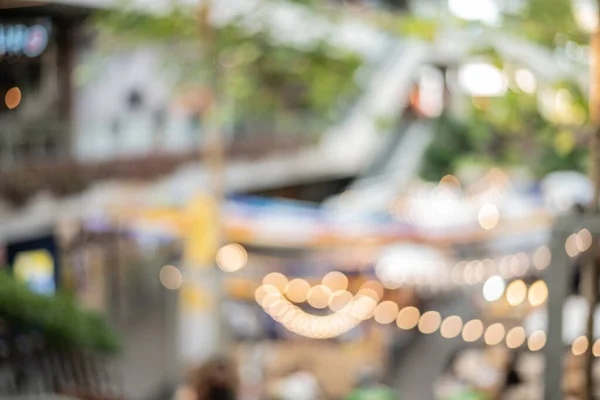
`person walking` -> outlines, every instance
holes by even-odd
[[[230,360],[223,358],[215,358],[208,361],[192,372],[187,386],[179,390],[175,397],[175,400],[236,400],[238,396],[239,381],[237,371],[234,364]]]

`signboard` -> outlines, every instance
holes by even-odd
[[[0,56],[6,55],[19,56],[23,56],[31,58],[35,58],[42,54],[48,45],[50,33],[49,23],[45,25],[39,24],[29,25],[0,23]]]
[[[49,251],[45,249],[39,250],[25,251],[17,254],[15,260],[13,268],[13,273],[16,280],[26,283],[32,290],[40,294],[52,295],[56,290],[56,285],[54,277],[55,273],[54,261],[52,256]]]
[[[45,236],[37,238],[18,242],[10,243],[6,248],[8,264],[12,271],[14,278],[25,283],[34,291],[38,293],[50,295],[55,293],[57,286],[59,274],[59,270],[56,245],[53,236]]]
[[[195,269],[209,268],[214,266],[214,259],[218,247],[219,235],[218,217],[216,205],[213,199],[207,196],[198,196],[190,202],[186,215],[186,219],[188,223],[185,242],[184,255],[185,263],[188,268]]]

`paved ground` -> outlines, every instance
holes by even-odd
[[[174,351],[172,333],[167,328],[172,321],[168,321],[164,310],[156,310],[147,314],[145,318],[138,320],[127,328],[125,343],[125,353],[120,366],[126,398],[134,400],[147,400],[156,398],[167,399],[159,393],[164,389],[165,376],[173,376],[173,365],[167,360],[172,356],[169,352]],[[420,335],[401,351],[396,371],[391,375],[391,381],[394,387],[398,388],[402,400],[433,400],[433,383],[444,368],[450,353],[456,348],[464,344],[460,338],[444,339],[437,332],[431,335]],[[445,301],[431,304],[425,308],[438,310],[444,316],[458,314],[464,319],[473,317],[473,311],[467,295],[458,294],[452,298]]]
[[[137,400],[151,400],[158,396],[169,379],[173,379],[177,374],[175,365],[174,316],[174,305],[172,301],[148,304],[149,310],[141,317],[128,322],[126,326],[122,328],[124,335],[124,352],[118,367],[122,388],[126,399]]]
[[[437,332],[431,335],[421,335],[409,346],[404,350],[397,370],[394,375],[393,384],[399,391],[402,400],[434,400],[433,383],[443,370],[451,351],[465,343],[460,338],[450,339],[444,339]],[[442,303],[432,303],[428,308],[439,310],[442,316],[456,314],[464,318],[472,318],[473,311],[467,296],[462,294]]]

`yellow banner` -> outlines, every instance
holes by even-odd
[[[215,256],[219,243],[219,239],[218,210],[213,199],[206,196],[199,196],[192,201],[186,210],[184,223],[187,229],[185,229],[184,260],[187,267],[193,269],[213,267],[215,260]]]

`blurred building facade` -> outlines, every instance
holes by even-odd
[[[74,95],[71,82],[78,30],[87,12],[83,7],[50,5],[35,7],[20,1],[2,3],[3,8],[0,20],[0,89],[3,101],[0,105],[0,160],[4,168],[33,161],[54,161],[69,155],[73,136],[71,124]]]

